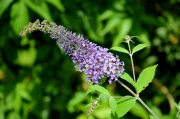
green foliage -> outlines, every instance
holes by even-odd
[[[114,50],[120,52],[126,53],[129,54],[128,50],[124,49],[126,48],[118,47],[113,47],[109,50]]]
[[[132,55],[133,54],[138,51],[146,47],[148,45],[144,44],[138,44],[140,45],[135,46],[132,51]],[[120,47],[112,47],[111,50],[112,50],[124,53],[129,54],[129,51],[124,48]]]
[[[38,3],[33,3],[35,2],[28,0],[26,0],[24,1],[27,6],[32,9],[35,13],[39,14],[39,16],[40,16],[46,20],[51,21],[53,21],[51,16],[49,8],[47,4],[47,2],[46,2],[43,0],[42,0]]]
[[[146,44],[149,48],[134,55],[134,62],[136,66],[136,73],[140,73],[143,68],[151,65],[158,64],[156,76],[159,82],[168,89],[168,94],[173,96],[174,100],[179,101],[179,89],[180,83],[179,79],[180,75],[179,70],[180,50],[179,43],[180,30],[179,19],[179,0],[173,0],[164,2],[160,1],[156,1],[116,0],[85,1],[81,0],[0,0],[0,60],[0,119],[48,119],[69,118],[84,119],[88,110],[85,105],[92,102],[91,97],[86,95],[83,99],[82,94],[88,89],[83,74],[76,72],[70,58],[63,53],[57,46],[54,41],[44,34],[37,32],[26,37],[20,37],[19,33],[28,22],[38,19],[43,19],[56,22],[57,24],[62,25],[75,32],[82,34],[86,38],[95,42],[104,47],[109,48],[113,46],[117,47],[124,39],[124,35],[135,35],[140,37],[134,41],[134,45],[139,43]],[[152,85],[148,86],[148,90],[143,90],[141,97],[147,102],[151,102],[148,106],[154,105],[160,114],[170,118],[175,118],[170,113],[171,109],[167,102],[168,98],[164,98],[166,96],[154,81]],[[101,115],[107,118],[111,110],[109,106],[109,102],[106,100],[98,107],[95,112],[90,118],[94,119]],[[105,82],[102,86],[105,86],[111,94],[119,95],[123,95],[125,91],[122,87],[113,85],[107,86]],[[122,54],[115,52],[125,64],[125,71],[129,73],[131,69],[129,65],[129,59]],[[124,119],[135,118],[139,111],[137,110],[128,114],[123,117]],[[159,99],[158,103],[153,100],[155,97]],[[117,114],[110,117],[116,118]],[[124,48],[124,42],[120,45]]]
[[[112,97],[110,97],[109,99],[109,103],[113,114],[114,116],[117,108],[117,104],[116,100]]]
[[[117,115],[114,115],[111,113],[108,118],[109,119],[118,119]]]
[[[155,74],[155,70],[158,65],[153,65],[155,66],[151,66],[149,67],[144,69],[139,76],[137,80],[136,87],[137,92],[139,93],[143,90],[148,86],[150,82],[152,82],[153,79]]]
[[[149,119],[149,116],[147,111],[141,104],[137,103],[135,103],[135,105],[131,108],[130,112],[137,116],[138,117],[140,117],[142,119]]]
[[[19,1],[14,4],[13,5],[11,9],[11,15],[10,13],[11,19],[10,23],[11,25],[11,26],[16,34],[18,35],[20,30],[29,22],[29,19],[28,10],[26,6],[23,1]],[[18,26],[14,25],[16,24],[20,24]]]
[[[116,26],[119,28],[117,28],[119,32],[122,32],[118,34],[120,35],[117,35],[114,39],[113,46],[117,46],[118,43],[119,45],[122,41],[125,35],[127,35],[132,27],[132,21],[133,23],[132,19],[128,18],[124,18],[126,19],[121,20],[120,24]]]
[[[120,77],[131,84],[136,88],[136,85],[134,81],[130,76],[128,73],[124,72]]]
[[[138,51],[146,47],[148,45],[144,44],[139,44],[133,48],[132,53],[133,54]]]
[[[88,89],[85,94],[86,95],[93,91],[97,91],[104,94],[108,96],[110,96],[109,92],[108,91],[108,90],[101,86],[97,85],[91,85]]]
[[[5,0],[3,1],[4,0],[0,1],[0,9],[1,7],[0,12],[0,18],[3,13],[13,1],[14,0]]]
[[[125,115],[134,105],[136,101],[137,100],[133,97],[129,96],[127,96],[120,98],[117,102],[117,108],[116,112],[118,116],[118,118],[119,118]]]
[[[65,9],[62,4],[61,0],[45,0],[48,2],[58,9],[59,11],[64,12],[65,10]]]
[[[150,115],[149,114],[149,118],[152,119],[156,119],[154,116]]]

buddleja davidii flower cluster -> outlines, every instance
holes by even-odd
[[[112,83],[113,79],[115,82],[123,71],[124,73],[124,62],[120,62],[120,60],[118,56],[114,57],[112,53],[108,52],[108,49],[96,45],[96,44],[84,39],[82,35],[76,35],[76,33],[72,33],[62,26],[59,26],[52,22],[48,23],[46,20],[40,23],[38,19],[33,23],[29,23],[20,34],[23,36],[34,31],[39,30],[45,33],[49,33],[51,38],[56,39],[56,41],[61,48],[71,57],[74,64],[78,71],[83,72],[85,73],[87,78],[85,79],[89,82],[92,82],[96,84],[98,84],[98,83],[100,79],[105,77],[109,77],[109,83]]]

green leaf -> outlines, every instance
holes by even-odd
[[[106,10],[105,12],[98,16],[97,20],[100,21],[106,20],[106,19],[110,18],[116,14],[113,10]]]
[[[109,103],[113,114],[115,114],[117,108],[117,104],[116,100],[112,97],[109,98]]]
[[[1,7],[0,12],[0,18],[3,13],[13,1],[14,0],[1,0],[0,3],[0,9]]]
[[[10,22],[11,26],[16,34],[17,35],[19,35],[19,32],[23,29],[25,25],[27,25],[29,21],[29,17],[28,10],[26,6],[23,1],[19,1],[15,3],[14,3],[12,7],[11,6],[11,10],[10,17],[11,17]]]
[[[36,60],[37,52],[35,48],[35,41],[34,40],[30,40],[29,43],[30,46],[29,49],[25,50],[19,50],[17,53],[17,59],[13,61],[15,62],[13,63],[23,66],[32,66]]]
[[[91,23],[90,22],[89,17],[87,16],[88,15],[82,12],[81,11],[79,15],[81,15],[78,17],[81,17],[83,24],[85,28],[88,33],[89,37],[93,40],[97,42],[103,42],[101,38],[99,38],[99,37],[92,27]]]
[[[98,91],[109,96],[110,96],[109,91],[108,93],[108,89],[107,91],[104,87],[97,85],[91,85],[85,94],[86,95],[91,92],[96,90],[97,91]]]
[[[144,69],[139,76],[137,80],[136,87],[137,92],[139,93],[148,86],[148,85],[153,79],[155,74],[155,70],[158,65],[153,65],[155,66],[151,66],[149,67]]]
[[[123,41],[125,34],[126,36],[131,29],[133,23],[132,19],[128,18],[125,19],[121,19],[120,23],[116,26],[118,35],[114,38],[113,45],[111,46],[118,46],[120,43],[121,42]]]
[[[72,97],[69,101],[67,106],[66,106],[69,112],[73,112],[76,111],[76,107],[77,105],[82,103],[84,100],[84,93],[82,92],[76,92],[74,96],[75,97]],[[87,106],[88,106],[88,105],[87,104]]]
[[[150,38],[149,40],[150,37],[146,31],[142,32],[140,33],[142,34],[138,34],[138,38],[139,36],[138,41],[139,41],[145,44],[150,47],[151,45]]]
[[[132,51],[132,55],[133,54],[138,51],[148,46],[145,44],[140,44],[136,46],[135,46]]]
[[[180,119],[180,115],[176,115],[176,119]]]
[[[111,113],[108,118],[109,119],[118,119],[117,115],[115,113],[115,115]]]
[[[107,33],[113,30],[117,25],[118,24],[119,24],[121,19],[118,17],[116,16],[108,20],[107,24],[106,24],[104,29],[102,30],[100,34],[102,35],[100,36],[103,36]]]
[[[66,11],[65,10],[65,9],[62,4],[61,1],[62,0],[45,0],[48,2],[53,5],[62,12]]]
[[[156,119],[153,115],[149,115],[149,118],[152,119]]]
[[[100,109],[97,109],[97,110],[93,112],[94,117],[98,117],[95,119],[107,119],[107,118],[111,113],[111,111],[109,107],[104,107]],[[90,118],[93,119],[95,118]],[[83,119],[85,119],[84,117]]]
[[[28,100],[29,101],[33,100],[32,99],[31,95],[26,91],[24,90],[22,90],[18,92],[20,96],[24,99]]]
[[[99,99],[105,97],[107,97],[107,95],[103,93],[102,92],[99,96]]]
[[[116,112],[118,116],[118,118],[119,118],[125,115],[134,105],[136,101],[136,98],[135,98],[131,96],[127,96],[123,97],[117,101],[117,108]]]
[[[85,94],[86,95],[87,95],[95,90],[91,88],[88,88],[88,89]]]
[[[16,93],[16,94],[13,101],[14,101],[14,111],[17,113],[19,113],[21,109],[22,103],[23,102],[21,96],[20,95]]]
[[[136,85],[134,81],[129,75],[128,73],[124,72],[124,73],[120,75],[120,77],[131,84],[136,88]]]
[[[125,53],[129,54],[128,50],[124,49],[126,48],[118,47],[113,47],[109,50],[112,50]]]
[[[131,108],[130,112],[135,116],[140,118],[141,119],[149,119],[149,116],[148,113],[149,115],[148,111],[143,107],[145,106],[143,106],[139,103],[135,103],[135,105]]]
[[[53,21],[51,17],[51,12],[50,14],[49,8],[44,0],[40,0],[42,1],[38,3],[40,4],[37,4],[33,2],[30,0],[24,0],[27,6],[38,14],[42,17],[44,17],[42,18],[49,21]]]
[[[89,108],[92,104],[93,103],[88,103],[90,104],[85,105],[85,107]]]

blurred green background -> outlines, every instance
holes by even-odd
[[[136,77],[144,68],[155,64],[159,64],[157,68],[155,79],[140,95],[147,105],[162,119],[169,119],[174,118],[176,110],[173,105],[172,101],[180,102],[180,49],[179,45],[180,31],[180,0],[0,0],[0,119],[85,119],[87,110],[86,105],[96,98],[97,94],[86,96],[84,94],[88,87],[84,75],[76,71],[70,58],[59,48],[54,40],[50,39],[48,35],[38,31],[21,38],[19,33],[28,22],[34,22],[36,19],[52,21],[64,26],[70,30],[79,34],[83,34],[84,37],[101,46],[108,48],[115,46],[127,47],[125,43],[121,43],[124,39],[124,35],[139,36],[139,39],[134,38],[132,46],[142,43],[148,44],[148,48],[139,52],[134,55],[134,61],[135,65]],[[122,119],[148,119],[147,112],[138,102]],[[107,100],[103,100],[89,119],[107,119],[110,112],[110,108]],[[131,95],[117,83],[110,85],[106,82],[103,86],[107,88],[113,95]],[[128,55],[116,52],[112,53],[119,55],[120,59],[125,62],[125,71],[132,75],[130,60]]]

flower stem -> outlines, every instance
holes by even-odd
[[[136,79],[135,75],[134,66],[132,55],[131,49],[130,46],[130,42],[127,42],[129,50],[130,55],[129,53],[130,56],[132,68],[133,74],[133,78],[135,83],[136,83]]]
[[[139,96],[139,94],[137,92],[135,93],[128,87],[120,81],[118,80],[117,82],[130,92],[142,105],[146,108],[149,112],[150,113],[157,119],[159,119],[155,113],[149,108]],[[131,61],[133,74],[133,78],[135,83],[136,83],[136,80],[134,66],[133,59],[132,54],[133,56],[130,46],[130,41],[133,41],[131,40],[133,37],[137,37],[135,36],[131,36],[131,37],[128,35],[126,35],[125,38],[126,41],[125,41],[128,45],[129,53]]]
[[[155,113],[148,107],[140,97],[137,98],[137,99],[149,112],[157,119],[159,119]]]
[[[128,87],[119,80],[116,81],[126,89],[135,97],[138,95],[136,94]]]

